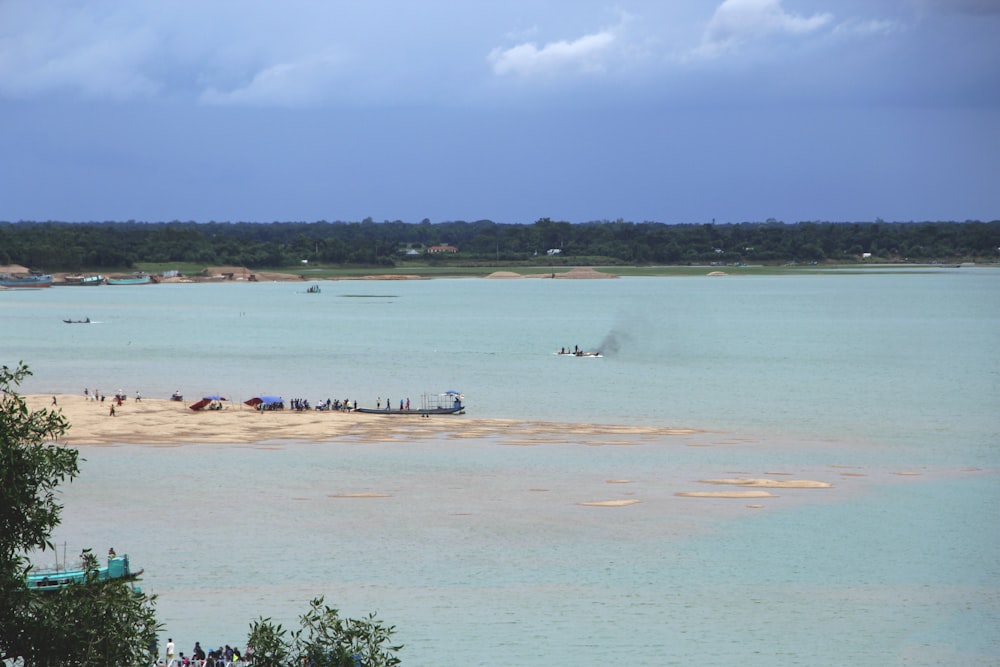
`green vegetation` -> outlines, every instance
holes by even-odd
[[[283,270],[314,278],[392,272],[442,276],[481,275],[502,266],[522,273],[559,271],[572,266],[647,267],[699,265],[765,265],[873,262],[915,263],[977,261],[995,262],[1000,256],[1000,221],[888,223],[882,221],[854,223],[806,222],[787,224],[771,220],[763,223],[666,225],[662,223],[613,221],[573,224],[543,218],[530,225],[497,224],[491,221],[429,223],[380,222],[296,222],[274,223],[114,222],[92,223],[33,222],[0,223],[0,264],[19,264],[43,271],[125,271],[140,268],[150,271],[174,269],[191,275],[207,265],[235,265],[257,270]],[[440,244],[457,248],[457,252],[428,252]]]
[[[5,366],[0,369],[0,502],[0,662],[27,665],[101,667],[109,665],[146,665],[158,630],[153,608],[155,598],[134,590],[125,580],[96,581],[97,559],[87,550],[82,554],[89,581],[52,592],[28,590],[25,579],[30,566],[26,553],[36,549],[52,549],[51,533],[59,523],[62,506],[55,500],[58,485],[79,475],[77,450],[51,444],[70,427],[60,413],[44,410],[30,412],[20,396],[12,390],[30,373],[23,363],[13,370]]]
[[[22,665],[26,667],[106,667],[113,665],[143,667],[157,661],[153,651],[160,628],[154,610],[155,596],[147,596],[123,579],[97,580],[98,561],[88,548],[81,554],[89,577],[85,583],[72,584],[57,591],[42,592],[27,588],[26,578],[31,566],[26,554],[34,550],[52,550],[51,532],[59,525],[62,507],[57,501],[58,486],[79,476],[78,450],[52,444],[71,427],[59,412],[48,410],[30,411],[15,389],[31,372],[21,363],[14,370],[0,366],[0,665]],[[391,667],[401,663],[395,654],[403,647],[389,644],[394,628],[375,620],[374,613],[363,619],[343,619],[320,598],[312,600],[309,611],[301,617],[302,629],[290,634],[264,617],[251,625],[247,643],[253,654],[255,667],[287,667],[308,664],[317,667]]]
[[[311,600],[309,612],[300,617],[301,628],[289,635],[286,629],[267,618],[261,618],[252,624],[247,646],[253,657],[254,667],[284,667],[288,665],[313,665],[317,667],[392,667],[401,663],[396,654],[403,646],[388,644],[395,629],[375,620],[374,613],[363,619],[342,619],[337,610],[325,605],[323,597]]]

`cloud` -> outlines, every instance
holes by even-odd
[[[0,94],[16,97],[26,97],[51,91],[72,91],[87,97],[101,97],[119,99],[154,95],[160,88],[160,84],[143,72],[143,64],[154,58],[159,42],[158,34],[144,27],[133,25],[85,6],[63,13],[56,8],[39,5],[36,12],[26,5],[0,5],[0,25],[7,24],[7,29],[0,28]]]
[[[903,27],[899,21],[872,19],[870,20],[850,20],[840,23],[834,28],[833,33],[840,35],[887,35],[903,29]]]
[[[342,67],[339,59],[329,55],[320,55],[297,61],[273,64],[260,69],[246,84],[227,91],[214,86],[207,87],[200,96],[200,102],[213,105],[285,106],[292,107],[316,105],[329,100],[333,96]]]
[[[572,41],[563,40],[548,43],[540,47],[530,42],[520,44],[506,49],[494,48],[488,56],[495,73],[499,75],[514,75],[527,76],[565,71],[588,72],[603,71],[606,64],[604,59],[616,41],[615,29],[608,29],[597,33],[589,34]]]
[[[807,17],[786,12],[781,5],[781,0],[724,0],[714,13],[704,33],[701,46],[696,50],[696,55],[709,56],[736,49],[749,42],[775,36],[800,35],[815,32],[832,21],[833,17],[828,13],[816,14]]]

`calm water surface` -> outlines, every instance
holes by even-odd
[[[497,440],[449,438],[405,442],[86,447],[82,476],[66,488],[64,523],[56,537],[74,548],[114,546],[146,569],[143,589],[158,594],[160,618],[180,647],[244,642],[249,622],[263,614],[291,626],[316,594],[354,617],[373,611],[397,628],[406,665],[773,665],[1000,664],[1000,484],[1000,272],[962,269],[935,273],[571,281],[521,280],[346,281],[323,284],[322,294],[304,294],[306,284],[167,285],[0,293],[2,363],[28,362],[35,374],[22,389],[31,393],[137,390],[148,396],[225,394],[239,401],[264,392],[309,399],[356,398],[361,405],[452,389],[466,393],[470,417],[686,426],[707,432],[655,440],[596,435],[527,447]],[[782,489],[763,501],[680,498],[678,492],[706,490],[700,479],[777,474],[833,482],[832,490]],[[571,345],[605,350],[604,359],[561,358],[552,352]],[[639,499],[628,507],[587,507],[580,502]],[[98,324],[67,326],[61,319],[85,317]]]

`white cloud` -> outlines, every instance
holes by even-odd
[[[748,42],[775,36],[800,35],[815,32],[832,21],[833,17],[830,13],[815,14],[811,16],[801,16],[784,11],[780,0],[724,0],[714,13],[704,33],[701,46],[697,50],[696,55],[710,56],[738,48]]]
[[[603,31],[581,37],[572,41],[562,40],[548,43],[540,47],[533,43],[528,42],[505,49],[496,48],[488,55],[495,73],[499,75],[511,74],[525,76],[540,74],[548,74],[561,71],[575,71],[579,72],[602,71],[605,67],[604,59],[617,39],[613,29],[608,29]]]

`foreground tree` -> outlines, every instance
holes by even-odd
[[[62,506],[55,499],[58,485],[79,475],[78,451],[54,444],[70,427],[61,413],[44,410],[31,411],[15,389],[31,371],[22,363],[12,370],[6,366],[0,367],[0,662],[42,667],[126,665],[148,665],[150,647],[154,644],[157,630],[152,598],[134,590],[126,580],[96,581],[97,559],[86,550],[83,555],[85,567],[91,573],[87,582],[48,594],[27,589],[25,578],[30,568],[27,552],[52,549],[51,533],[59,523]]]
[[[248,652],[252,654],[254,667],[282,667],[305,664],[314,667],[394,667],[402,662],[395,654],[403,648],[389,643],[395,626],[387,626],[376,620],[374,613],[363,619],[342,619],[337,610],[325,605],[323,596],[311,600],[309,612],[300,617],[301,628],[290,635],[281,625],[276,625],[268,618],[262,618],[252,624],[247,644]]]

